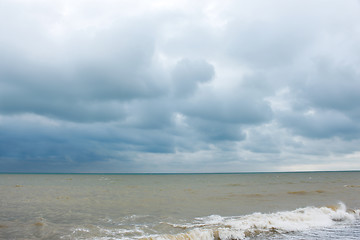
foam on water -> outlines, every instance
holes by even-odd
[[[156,240],[175,239],[187,239],[210,240],[223,240],[242,239],[254,237],[261,235],[268,236],[276,234],[284,234],[294,232],[298,232],[334,226],[339,222],[346,223],[352,223],[359,218],[360,210],[347,210],[343,203],[339,203],[337,206],[319,207],[310,207],[302,208],[292,211],[288,211],[265,214],[263,213],[255,213],[248,215],[236,217],[223,217],[216,215],[196,219],[195,223],[182,225],[173,225],[173,227],[187,228],[188,232],[174,235],[164,235],[150,236],[143,238],[148,240],[152,239]]]

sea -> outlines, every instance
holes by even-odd
[[[360,239],[360,172],[298,172],[293,173],[167,174],[0,174],[0,239],[30,240],[35,239],[55,240],[60,239],[68,240],[85,239],[101,240],[130,239],[157,240],[173,239],[226,240],[243,239],[270,240]]]

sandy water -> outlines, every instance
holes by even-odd
[[[272,173],[250,174],[171,174],[158,175],[62,174],[0,174],[0,239],[320,239],[332,239],[336,237],[343,239],[360,239],[359,214],[360,172],[315,172],[313,173]]]

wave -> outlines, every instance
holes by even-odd
[[[273,234],[283,234],[293,232],[299,232],[307,230],[316,229],[333,226],[339,222],[352,223],[360,218],[360,210],[355,210],[347,209],[344,203],[340,203],[336,206],[316,207],[308,207],[297,209],[293,211],[288,211],[265,214],[266,213],[254,213],[249,215],[234,217],[223,217],[214,215],[202,218],[198,218],[192,223],[182,225],[174,224],[170,224],[175,228],[180,228],[185,229],[186,233],[161,235],[154,235],[141,238],[143,240],[189,240],[193,239],[200,240],[230,240],[250,238],[258,236],[267,236]]]

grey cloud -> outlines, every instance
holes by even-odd
[[[228,123],[249,124],[256,124],[271,120],[272,114],[270,107],[267,102],[260,98],[256,98],[257,94],[250,89],[243,88],[239,87],[240,88],[232,89],[225,93],[218,93],[212,89],[204,89],[196,96],[190,99],[182,106],[184,114],[194,117],[215,121]]]
[[[14,169],[20,171],[35,171],[37,172],[48,169],[52,169],[57,172],[62,171],[67,172],[71,169],[83,169],[93,165],[97,165],[102,162],[104,163],[109,161],[118,166],[122,166],[126,167],[125,172],[129,171],[137,165],[130,160],[135,156],[137,152],[162,153],[170,153],[174,151],[173,138],[165,131],[146,129],[136,129],[127,127],[123,128],[115,123],[111,124],[99,123],[86,124],[82,123],[72,124],[65,122],[57,122],[46,118],[33,115],[27,115],[20,120],[15,116],[2,118],[0,126],[0,165],[3,165],[2,171],[13,171]],[[13,162],[8,165],[7,162]]]
[[[262,133],[258,131],[254,130],[256,131],[251,131],[251,133],[247,135],[246,141],[243,145],[244,149],[246,149],[252,152],[257,153],[280,153],[280,149],[279,149],[281,144],[277,139],[281,136],[274,136],[268,133]]]
[[[264,69],[272,71],[277,68],[284,69],[294,64],[299,64],[296,68],[298,69],[304,66],[304,62],[299,63],[298,60],[302,58],[307,60],[322,54],[328,54],[328,57],[345,57],[344,62],[354,58],[353,50],[358,49],[358,25],[359,17],[358,10],[359,6],[356,1],[348,1],[344,3],[320,1],[321,2],[305,1],[294,1],[290,2],[282,1],[272,1],[264,3],[260,1],[253,1],[250,3],[237,2],[226,12],[229,16],[228,23],[225,33],[224,45],[228,55],[241,64],[254,69]],[[340,13],[339,9],[346,9],[347,16]]]
[[[171,118],[174,110],[174,105],[165,98],[156,98],[158,99],[135,100],[127,104],[126,118],[124,121],[125,126],[143,129],[163,129],[171,127],[172,122]]]
[[[290,8],[287,3],[278,5],[279,11],[272,11],[275,9],[269,9],[265,16],[255,20],[247,22],[240,16],[231,20],[227,29],[225,41],[226,50],[229,56],[231,56],[242,64],[250,66],[252,68],[266,68],[268,69],[280,67],[282,68],[292,64],[301,53],[306,50],[313,37],[314,28],[307,24],[311,21],[300,17],[301,23],[297,18],[299,13],[285,21],[283,17],[289,15],[285,11]],[[262,9],[259,14],[261,14]]]
[[[165,89],[163,82],[163,76],[152,62],[152,58],[154,51],[154,42],[150,33],[151,30],[140,22],[135,22],[127,27],[98,33],[99,36],[94,39],[80,36],[82,45],[65,47],[64,51],[72,50],[71,57],[62,55],[59,50],[51,49],[54,53],[53,58],[46,62],[47,55],[42,59],[31,60],[25,55],[21,55],[13,48],[4,50],[0,62],[0,75],[1,79],[0,86],[0,110],[3,114],[26,113],[34,113],[71,121],[111,121],[120,119],[124,117],[124,101],[142,98],[153,98],[163,94]],[[48,46],[53,47],[49,41]],[[63,61],[69,61],[66,65]]]
[[[239,141],[244,140],[245,136],[238,125],[234,124],[226,124],[203,119],[191,118],[188,122],[191,126],[195,128],[196,130],[200,135],[199,137],[207,142],[212,143],[210,142],[215,142],[217,143],[223,141]]]
[[[290,89],[291,97],[287,100],[291,108],[285,111],[281,111],[276,114],[277,118],[283,125],[297,134],[311,138],[329,138],[338,137],[348,139],[359,138],[359,133],[360,125],[357,123],[360,115],[360,107],[359,105],[360,97],[358,89],[360,89],[359,76],[356,70],[350,65],[345,65],[342,63],[336,63],[335,59],[331,60],[320,59],[322,60],[317,59],[311,62],[312,63],[306,71],[302,70],[297,73],[297,80],[292,84]]]
[[[62,1],[47,3],[1,1],[0,13],[0,169],[17,169],[66,169],[91,171],[95,169],[122,171],[121,169],[155,171],[154,166],[161,166],[161,159],[166,159],[161,169],[168,170],[172,167],[186,170],[186,164],[195,168],[209,164],[209,169],[243,167],[248,170],[275,169],[274,164],[297,164],[307,156],[314,161],[315,156],[323,159],[333,152],[342,156],[359,150],[356,144],[360,135],[359,81],[358,32],[359,15],[352,0],[346,3],[301,1],[292,2],[274,1],[230,2],[225,4],[214,1],[210,7],[206,2],[195,3],[191,10],[174,6],[164,9],[160,6],[146,8],[149,1],[127,5],[94,1],[83,7],[83,3],[66,3],[76,11],[65,13]],[[329,150],[322,154],[321,149],[326,145]],[[28,115],[36,120],[26,120]]]
[[[316,112],[291,113],[287,113],[281,114],[279,118],[281,123],[298,134],[312,138],[329,138],[339,136],[337,137],[352,138],[358,138],[359,134],[360,126],[355,122],[350,119],[345,115],[340,112],[332,111],[321,111],[317,110]]]
[[[299,36],[299,33],[294,28],[291,32],[284,33],[283,29],[280,30],[281,26],[268,26],[268,23],[263,22],[253,26],[247,26],[246,29],[238,29],[239,24],[233,24],[233,28],[228,31],[230,42],[227,46],[229,47],[229,54],[240,60],[242,64],[249,65],[252,67],[271,67],[282,66],[285,64],[290,64],[296,56],[296,53],[302,49],[303,42]],[[237,37],[230,37],[233,36],[234,35]]]
[[[31,171],[36,172],[49,171],[50,168],[57,172],[60,171],[69,172],[69,167],[74,168],[88,164],[99,160],[103,158],[102,154],[98,153],[94,144],[90,141],[85,142],[75,137],[69,133],[63,133],[64,129],[51,129],[34,125],[27,126],[19,125],[13,127],[2,124],[0,130],[1,134],[0,141],[0,147],[1,153],[0,160],[2,171]],[[11,164],[6,164],[7,161],[11,161]]]
[[[336,65],[334,63],[322,60],[322,61],[315,61],[315,69],[308,74],[305,85],[301,90],[301,96],[311,102],[315,106],[320,108],[336,110],[344,112],[352,110],[356,110],[360,112],[360,108],[359,104],[360,100],[360,96],[359,92],[360,86],[360,74],[350,66]]]
[[[176,96],[181,97],[188,96],[192,95],[195,91],[199,83],[203,83],[211,80],[215,73],[214,67],[210,64],[203,60],[195,60],[183,59],[178,62],[173,70],[172,75],[174,86],[174,91]]]
[[[169,55],[178,58],[182,58],[185,56],[190,59],[203,58],[207,59],[219,54],[219,50],[222,50],[221,33],[216,29],[214,29],[204,23],[203,16],[199,15],[194,16],[190,16],[187,14],[183,14],[175,17],[171,25],[167,25],[163,34],[159,39],[161,44],[160,49]]]

